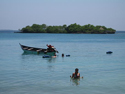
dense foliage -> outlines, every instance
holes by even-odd
[[[31,26],[27,26],[21,29],[21,32],[24,33],[83,33],[98,34],[112,34],[116,32],[117,31],[111,28],[107,28],[104,26],[95,26],[90,24],[82,26],[78,24],[75,23],[68,26],[66,25],[60,26],[48,26],[45,24],[40,25],[36,24],[34,24]]]

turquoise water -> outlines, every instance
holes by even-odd
[[[0,94],[65,94],[69,93],[76,94],[76,93],[83,94],[125,94],[125,37],[125,33],[107,34],[30,34],[10,33],[0,33]],[[42,58],[42,55],[28,54],[24,54],[19,45],[19,43],[30,46],[46,48],[46,44],[51,44],[55,46],[59,52],[56,58]],[[84,75],[84,79],[76,80],[71,80],[70,75],[74,72],[75,68],[79,68],[79,71],[82,77]],[[62,52],[66,55],[70,54],[70,57],[61,57]],[[106,54],[106,51],[113,51],[113,54]]]

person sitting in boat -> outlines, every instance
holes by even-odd
[[[47,44],[47,48],[48,46],[47,50],[51,52],[55,51],[54,50],[54,46],[50,45]]]
[[[49,45],[47,44],[48,49],[49,48],[53,48],[55,46]]]
[[[78,72],[79,70],[80,69],[76,68],[74,74],[73,72],[72,76],[69,77],[76,79],[80,78],[80,73]],[[83,78],[83,77],[82,76],[82,78]]]

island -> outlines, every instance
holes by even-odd
[[[34,24],[31,26],[27,26],[21,29],[20,30],[19,34],[20,33],[70,33],[79,34],[77,33],[82,34],[113,34],[117,31],[116,30],[111,28],[106,28],[108,27],[98,25],[96,26],[89,24],[81,26],[81,25],[74,23],[75,24],[71,24],[67,26],[65,23],[63,26],[48,26],[45,24],[40,25],[38,24]]]

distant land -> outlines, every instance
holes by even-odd
[[[31,26],[27,26],[21,29],[20,28],[20,33],[70,33],[79,34],[77,33],[82,34],[113,34],[117,31],[116,30],[111,28],[106,28],[108,27],[98,25],[96,26],[89,24],[82,26],[78,24],[74,23],[75,24],[71,24],[68,26],[64,24],[63,26],[48,26],[45,24],[40,25],[38,24],[34,24]]]
[[[20,33],[20,31],[18,30],[0,30],[0,33]],[[125,33],[125,31],[117,31],[114,33]]]
[[[125,31],[116,31],[116,33],[125,33]]]
[[[10,33],[19,32],[19,30],[0,30],[0,33]]]

